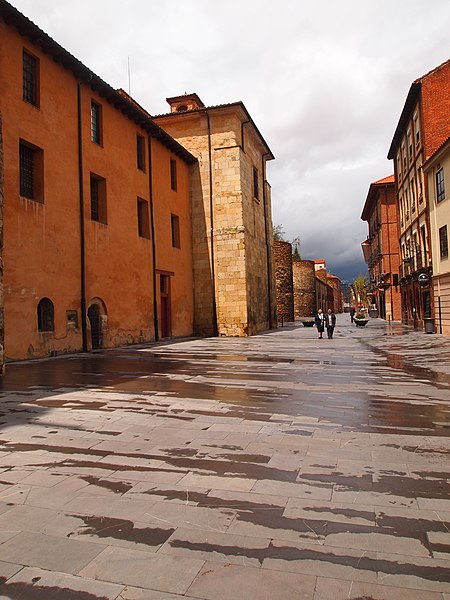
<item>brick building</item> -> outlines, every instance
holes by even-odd
[[[275,158],[242,102],[206,107],[196,93],[166,99],[171,109],[170,113],[153,117],[154,121],[199,159],[192,169],[192,186],[191,191],[193,232],[194,293],[195,305],[195,333],[205,335],[214,334],[236,336],[250,335],[276,326],[276,294],[275,275],[272,265],[272,232],[270,187],[266,180],[266,162]]]
[[[333,302],[332,307],[330,306],[327,308],[333,308],[335,313],[340,313],[344,312],[344,295],[342,287],[342,283],[339,277],[330,273],[327,273],[327,285],[332,288],[333,292]]]
[[[189,167],[197,159],[129,102],[4,0],[0,0],[0,111],[2,115],[2,131],[4,174],[4,232],[3,261],[5,352],[7,358],[19,359],[147,341],[165,337],[190,335],[193,328],[192,264],[189,189]],[[176,165],[176,190],[171,183],[171,165]]]
[[[332,285],[330,285],[330,281],[326,269],[325,260],[324,262],[324,267],[317,268],[317,262],[315,263],[316,269],[315,273],[316,281],[317,308],[321,308],[325,312],[330,308],[336,313],[334,301],[335,301],[335,293]]]
[[[399,265],[398,214],[395,190],[395,181],[394,174],[371,183],[361,216],[362,220],[368,223],[368,236],[362,246],[364,257],[368,266],[370,281],[370,292],[372,296],[372,301],[377,307],[379,317],[383,319],[401,320],[401,307],[399,281]]]
[[[423,175],[422,166],[450,136],[450,60],[415,81],[411,86],[395,131],[387,157],[394,160],[394,168],[399,219],[399,242],[401,259],[400,272],[400,282],[403,320],[420,328],[424,326],[424,319],[432,317],[434,313],[431,280],[432,273],[429,210]]]
[[[277,317],[278,321],[287,322],[294,321],[294,298],[293,273],[292,244],[288,242],[279,240],[274,240],[273,247],[274,262],[276,278],[276,299]]]
[[[425,176],[426,192],[430,214],[430,234],[432,250],[432,282],[436,331],[445,335],[450,335],[450,263],[448,238],[450,227],[450,138],[449,137],[423,165],[423,171]]]

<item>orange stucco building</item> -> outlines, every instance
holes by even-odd
[[[4,327],[4,345],[6,358],[17,359],[149,341],[162,337],[191,335],[193,328],[193,293],[190,204],[189,199],[190,167],[197,160],[128,99],[108,85],[4,0],[0,0],[0,138],[3,148],[4,247],[3,251]]]

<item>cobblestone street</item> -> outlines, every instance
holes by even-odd
[[[372,319],[365,328],[351,325],[348,315],[339,315],[334,339],[317,339],[316,330],[296,324],[250,338],[194,339],[9,365],[1,388],[0,481],[0,599],[41,600],[181,600],[450,600],[450,441],[450,342],[440,336],[415,332],[400,325]]]

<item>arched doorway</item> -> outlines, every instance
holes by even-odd
[[[88,310],[88,317],[90,325],[91,341],[91,346],[93,350],[98,349],[103,347],[103,324],[106,317],[106,309],[102,299],[96,298],[91,301]]]

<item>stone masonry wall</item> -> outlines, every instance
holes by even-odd
[[[270,190],[265,186],[266,193],[265,198],[263,192],[265,183],[262,162],[262,149],[251,129],[246,127],[243,142],[241,139],[241,181],[243,216],[243,222],[246,234],[246,271],[248,310],[248,335],[270,328],[270,310],[272,310],[272,325],[276,325],[276,319],[274,314],[276,305],[274,279],[270,281],[274,269],[270,261],[268,270],[268,255],[271,262],[271,247],[272,243],[270,201]],[[257,170],[258,184],[258,199],[253,195],[253,168]]]
[[[294,312],[295,318],[304,317],[310,317],[315,315],[317,309],[316,302],[316,282],[314,261],[307,260],[293,261],[293,277],[294,299]]]
[[[279,320],[286,321],[294,321],[294,298],[293,275],[292,247],[291,243],[283,241],[274,241],[273,244],[276,279],[277,303],[277,315]]]

